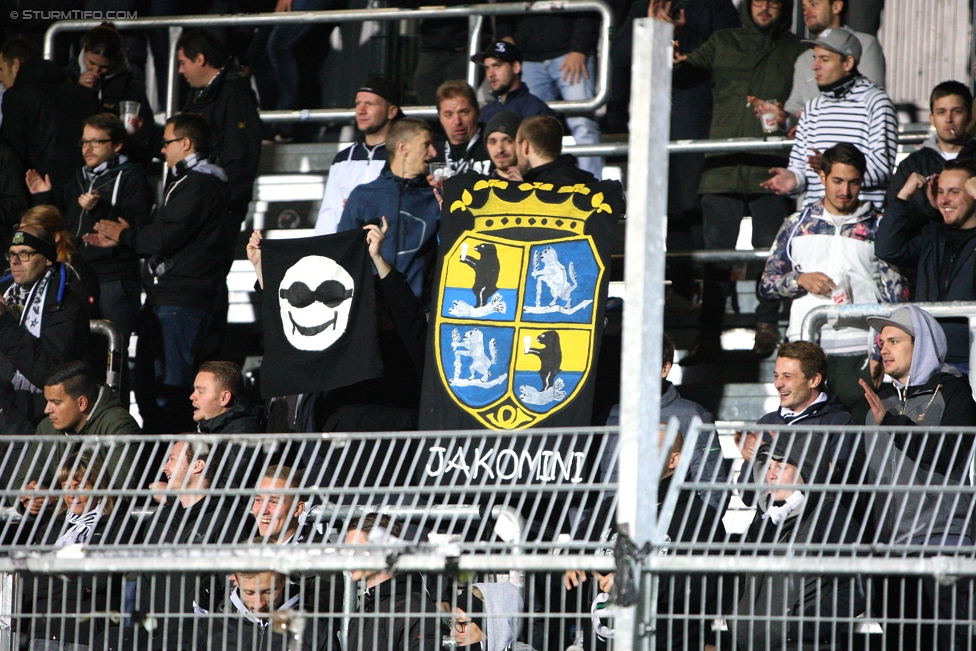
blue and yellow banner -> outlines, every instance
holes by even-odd
[[[483,427],[500,430],[539,426],[590,425],[591,387],[602,331],[613,225],[622,213],[620,186],[615,181],[563,187],[460,177],[446,184],[435,304],[431,314],[431,335],[421,409],[421,429],[439,429]]]

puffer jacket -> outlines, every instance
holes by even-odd
[[[751,18],[751,2],[741,3],[742,27],[718,30],[700,47],[689,54],[687,60],[674,67],[674,84],[680,88],[691,87],[709,78],[712,82],[713,106],[710,135],[712,139],[743,137],[760,138],[764,136],[760,123],[745,98],[750,95],[765,99],[786,99],[791,92],[794,62],[803,49],[799,38],[789,30],[793,4],[791,0],[784,0],[779,20],[768,29],[762,31]],[[764,193],[759,183],[769,178],[768,170],[773,167],[786,167],[786,157],[772,154],[735,152],[731,154],[714,154],[706,157],[705,169],[699,188],[699,193],[726,193],[733,192]]]
[[[868,201],[838,224],[824,209],[824,203],[820,201],[793,215],[784,222],[777,235],[758,287],[759,296],[768,300],[793,298],[787,337],[791,342],[799,339],[803,319],[815,306],[833,304],[832,297],[808,293],[797,285],[797,279],[801,273],[823,272],[837,284],[845,276],[850,283],[852,303],[903,303],[907,298],[907,285],[899,272],[875,255],[874,241],[881,215]],[[863,327],[824,328],[820,344],[828,354],[850,354],[864,351],[873,343],[873,337]]]
[[[423,176],[411,179],[395,176],[387,165],[376,180],[356,187],[350,195],[345,207],[337,231],[344,231],[362,227],[370,221],[386,217],[389,227],[382,249],[382,256],[405,276],[414,294],[420,298],[423,290],[425,255],[434,249],[440,220],[440,208],[433,190]]]

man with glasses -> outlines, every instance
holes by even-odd
[[[744,0],[740,5],[742,27],[718,30],[698,48],[689,53],[675,53],[674,82],[678,88],[693,86],[708,79],[712,81],[713,106],[710,139],[745,137],[760,139],[765,135],[746,98],[750,96],[766,99],[788,97],[791,90],[794,63],[803,48],[798,37],[791,32],[792,0]],[[760,186],[767,178],[770,167],[783,167],[787,161],[781,153],[737,152],[707,155],[698,191],[701,198],[705,245],[707,249],[735,249],[741,219],[746,215],[752,216],[753,247],[769,248],[783,220],[793,208],[790,200]],[[680,362],[683,366],[713,362],[720,356],[726,298],[732,286],[730,265],[712,264],[705,267],[699,323],[699,341],[692,353]],[[753,353],[766,358],[774,351],[779,340],[777,321],[780,302],[761,300],[756,310],[756,338]],[[664,11],[655,11],[654,18],[674,22],[679,29],[684,23],[680,13],[677,20]]]
[[[93,231],[95,224],[104,219],[117,222],[120,217],[138,229],[150,224],[154,195],[143,167],[134,163],[120,153],[126,138],[125,126],[117,115],[102,112],[84,121],[82,138],[78,143],[86,164],[76,170],[75,178],[63,186],[64,218],[70,232],[78,238]],[[100,289],[98,308],[99,316],[114,322],[123,337],[123,350],[128,350],[128,338],[135,331],[140,307],[141,287],[138,255],[131,249],[104,249],[85,245],[81,250],[81,255],[97,273]],[[63,203],[54,197],[55,191],[49,175],[42,175],[32,168],[27,172],[26,179],[34,205]],[[123,401],[127,404],[129,396],[123,395]]]
[[[168,183],[151,224],[140,228],[121,217],[116,221],[105,218],[94,225],[94,232],[84,235],[84,242],[97,247],[121,247],[149,260],[149,270],[156,279],[148,296],[136,359],[136,396],[146,433],[189,431],[193,423],[186,397],[192,392],[195,358],[201,348],[210,317],[210,310],[227,276],[222,253],[225,246],[226,175],[222,169],[206,161],[198,152],[209,149],[212,131],[202,115],[182,112],[166,122],[162,151],[170,172]],[[154,377],[159,385],[158,394],[148,377]]]
[[[57,249],[53,236],[36,226],[26,226],[14,232],[6,257],[11,272],[0,281],[5,283],[12,278],[13,283],[5,286],[0,301],[0,380],[5,387],[0,393],[0,434],[30,434],[43,419],[46,405],[43,390],[45,380],[58,366],[83,357],[87,346],[89,329],[87,307],[69,286],[71,275],[63,264],[57,262]]]

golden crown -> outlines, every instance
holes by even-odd
[[[514,182],[492,179],[477,181],[472,189],[476,192],[487,189],[489,194],[486,202],[481,207],[473,208],[474,196],[466,188],[462,193],[462,197],[451,205],[450,212],[469,211],[475,218],[475,230],[481,232],[516,227],[542,227],[582,234],[586,220],[594,213],[612,213],[612,209],[604,200],[603,192],[594,192],[584,184],[555,188],[553,184],[543,183],[520,183],[517,189],[529,193],[518,201],[507,200],[497,195],[495,189],[504,190]],[[566,199],[559,203],[545,203],[537,195],[538,191],[549,192],[555,191],[559,194],[567,194]],[[573,202],[574,194],[590,195],[591,210],[582,210]]]

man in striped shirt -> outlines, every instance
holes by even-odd
[[[808,102],[800,120],[787,168],[770,169],[771,178],[760,185],[767,189],[794,196],[806,193],[803,206],[813,205],[824,197],[825,191],[819,175],[822,151],[842,142],[853,144],[864,153],[867,160],[867,168],[859,198],[880,207],[884,204],[885,192],[894,167],[897,145],[897,133],[894,106],[885,92],[858,72],[857,65],[861,55],[861,45],[854,32],[844,27],[825,30],[815,41],[804,41],[814,46],[814,71],[821,94]]]

